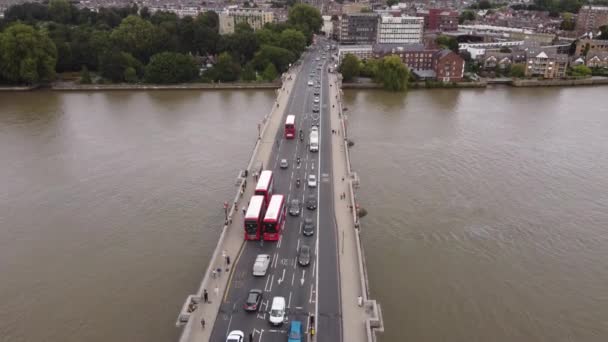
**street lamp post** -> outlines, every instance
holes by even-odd
[[[224,203],[225,219],[226,224],[228,221],[228,203],[226,200]]]

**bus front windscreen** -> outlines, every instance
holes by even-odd
[[[276,223],[266,223],[264,224],[265,232],[270,233],[275,233],[277,232],[276,227]]]
[[[257,222],[253,221],[246,221],[245,224],[245,229],[247,234],[256,234],[257,232],[258,225]]]

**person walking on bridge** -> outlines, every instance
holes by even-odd
[[[206,328],[205,327],[205,321],[203,317],[200,322],[201,324],[202,329]]]

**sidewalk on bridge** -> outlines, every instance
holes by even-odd
[[[343,341],[356,342],[368,342],[365,325],[365,321],[368,316],[364,307],[359,306],[359,300],[364,297],[361,280],[364,275],[360,274],[358,258],[355,224],[351,204],[351,193],[349,187],[351,178],[348,172],[345,151],[347,144],[342,130],[339,99],[342,97],[338,94],[340,90],[336,74],[330,74],[330,99],[331,129],[338,131],[332,137],[333,180],[334,190],[334,200],[336,220],[338,229],[340,276],[343,334]]]
[[[190,317],[181,335],[180,342],[198,342],[209,341],[225,292],[227,285],[232,273],[232,266],[236,264],[238,255],[244,245],[243,228],[244,215],[241,209],[246,206],[254,190],[256,182],[253,178],[253,169],[262,163],[265,168],[268,164],[277,132],[281,126],[283,114],[289,102],[289,97],[291,93],[300,67],[295,67],[285,75],[282,88],[277,90],[278,96],[270,113],[261,124],[260,130],[262,134],[259,144],[253,153],[247,176],[247,185],[244,192],[232,206],[223,241],[219,241],[222,245],[217,247],[210,262],[211,267],[206,271],[222,269],[215,278],[210,274],[205,274],[198,295],[201,299],[195,311],[191,313]],[[230,270],[226,273],[226,266],[224,254],[230,257]],[[202,298],[203,294],[203,289],[208,291],[209,303],[204,303]],[[203,318],[206,324],[203,329],[202,322]]]

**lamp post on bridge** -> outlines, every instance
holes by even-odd
[[[225,219],[226,225],[228,222],[228,203],[226,200],[224,203]]]

